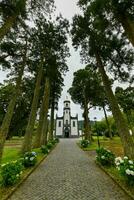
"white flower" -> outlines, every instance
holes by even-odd
[[[121,164],[118,162],[115,164],[118,166]]]
[[[126,174],[130,175],[131,174],[131,170],[127,169],[126,172]]]
[[[120,160],[120,163],[124,163],[124,160]]]
[[[19,175],[19,174],[17,174],[16,176],[18,179]]]
[[[124,156],[124,159],[128,159],[128,157],[126,156]]]
[[[33,161],[34,159],[34,157],[32,157],[31,156],[30,161]]]
[[[102,159],[105,159],[105,156],[101,156]]]
[[[133,164],[133,161],[131,160],[127,161],[130,163],[128,164]]]
[[[111,153],[110,149],[109,151],[108,149],[107,152]]]
[[[121,157],[117,157],[116,159],[115,157],[115,164],[118,165],[119,165],[119,164],[124,162]]]
[[[29,157],[25,157],[26,161],[28,158]]]
[[[126,172],[126,174],[134,176],[134,171],[127,169]]]
[[[21,170],[20,175],[23,173]]]
[[[32,155],[36,156],[36,152],[32,152]]]

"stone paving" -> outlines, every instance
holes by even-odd
[[[62,139],[60,143],[57,146],[51,153],[41,164],[29,177],[18,189],[12,196],[9,200],[130,200],[130,198],[107,176],[94,162],[93,156],[90,157],[76,145],[77,140],[73,139]]]

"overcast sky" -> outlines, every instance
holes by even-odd
[[[65,86],[63,91],[62,96],[60,100],[59,105],[58,115],[61,116],[63,113],[63,102],[66,98],[66,96],[68,96],[70,100],[71,99],[67,93],[67,91],[71,85],[73,80],[73,73],[79,69],[82,68],[84,68],[84,64],[81,64],[80,59],[79,52],[76,52],[72,46],[71,43],[71,38],[69,41],[69,44],[71,56],[68,60],[68,63],[69,71],[66,76],[64,82]],[[70,22],[71,24],[72,18],[75,14],[76,14],[80,12],[76,4],[77,2],[77,0],[55,0],[55,3],[57,8],[57,12],[60,12],[63,16],[63,17],[67,18]],[[80,120],[82,119],[82,110],[81,110],[79,105],[73,104],[73,102],[71,102],[71,111],[73,116],[75,116],[77,112]],[[94,117],[97,117],[98,121],[99,120],[104,117],[103,111],[93,110],[90,112],[90,118],[92,121]]]

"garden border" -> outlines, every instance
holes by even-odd
[[[106,170],[105,169],[101,164],[96,161],[95,162],[97,166],[99,166],[100,169],[106,173],[104,174],[107,174],[119,187],[131,198],[133,199],[131,200],[134,200],[134,196],[130,193],[132,192],[130,192],[127,190],[126,190],[124,186],[121,186],[123,185],[119,183],[114,177],[115,176],[113,176]]]
[[[106,173],[104,174],[107,174],[115,183],[116,184],[131,198],[133,199],[131,200],[134,200],[134,196],[130,193],[132,192],[130,192],[127,190],[126,190],[124,186],[121,186],[123,185],[119,183],[114,177],[115,176],[113,176],[107,171],[105,169],[101,164],[96,161],[95,160],[96,165],[103,171]],[[80,143],[78,142],[77,144],[79,148],[85,152],[86,153],[92,151],[96,151],[94,150],[85,150],[85,149],[81,147]]]
[[[34,166],[26,176],[25,175],[23,179],[22,177],[22,181],[21,179],[20,182],[12,189],[11,190],[7,196],[2,199],[3,200],[8,200],[15,192],[26,180],[38,167],[49,155],[56,147],[58,144],[59,143],[56,143],[51,150],[50,150],[48,154],[44,155],[42,159]]]

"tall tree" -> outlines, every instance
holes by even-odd
[[[36,57],[40,60],[41,55],[44,55],[44,63],[43,68],[45,76],[45,83],[47,83],[47,85],[43,83],[42,83],[44,88],[44,92],[41,105],[40,112],[40,118],[39,123],[36,134],[34,144],[34,146],[39,147],[41,143],[42,134],[43,126],[45,127],[45,124],[47,124],[47,116],[49,99],[49,95],[45,95],[45,93],[49,94],[50,92],[51,86],[53,81],[56,80],[51,78],[54,77],[57,72],[64,73],[67,69],[67,65],[65,64],[66,60],[66,58],[69,54],[68,53],[68,49],[66,45],[67,41],[66,32],[67,34],[68,21],[63,19],[62,18],[61,16],[57,18],[57,22],[52,22],[48,21],[42,17],[40,16],[38,20],[36,20],[37,31],[35,35],[39,39],[36,39],[35,44],[37,41],[37,45],[35,45]],[[27,141],[28,140],[31,140],[31,136],[29,137],[25,137],[28,139],[23,141],[27,143],[28,143]],[[27,149],[28,151],[31,147],[31,141],[29,141],[29,145],[29,149]],[[29,128],[29,134],[33,134],[31,133]],[[37,100],[37,95],[36,98]],[[26,152],[26,147],[25,150]]]
[[[78,71],[74,73],[74,79],[72,85],[72,86],[69,90],[69,92],[73,101],[76,103],[79,103],[84,110],[83,114],[84,120],[85,135],[85,139],[87,139],[91,141],[92,140],[91,133],[91,128],[89,122],[89,111],[93,106],[93,99],[97,94],[98,85],[100,81],[99,76],[97,76],[96,72],[91,67],[93,66],[87,67],[87,68],[79,70]]]
[[[114,74],[116,79],[128,80],[129,75],[128,70],[130,70],[133,62],[133,53],[131,49],[127,51],[127,47],[124,48],[126,43],[123,37],[119,38],[119,33],[114,32],[115,29],[109,23],[103,14],[98,17],[97,13],[95,16],[95,10],[91,10],[90,3],[87,7],[85,4],[85,8],[83,12],[83,16],[75,16],[73,22],[73,27],[72,31],[73,39],[73,43],[77,48],[81,45],[81,54],[84,58],[90,62],[94,62],[98,68],[99,72],[100,72],[105,89],[110,105],[121,139],[124,149],[124,153],[130,157],[130,158],[134,158],[134,143],[131,136],[130,137],[128,126],[120,110],[116,99],[111,88],[111,84],[106,72],[105,68],[107,67],[109,71],[110,71]]]
[[[11,28],[15,26],[17,26],[18,23],[22,25],[23,29],[25,26],[25,22],[22,20],[27,19],[28,19],[29,15],[36,15],[37,12],[41,12],[41,11],[46,13],[46,9],[48,13],[51,10],[50,7],[53,6],[53,0],[44,0],[46,1],[38,0],[19,0],[15,1],[9,0],[2,0],[0,3],[0,7],[1,23],[2,25],[0,29],[0,41],[2,40],[7,33],[9,33]]]
[[[25,66],[26,68],[27,62],[27,54],[28,42],[27,35],[24,34],[26,33],[19,33],[17,39],[20,38],[21,38],[21,43],[16,40],[16,38],[12,40],[12,38],[10,43],[11,45],[10,49],[7,49],[7,44],[9,47],[9,43],[6,43],[2,44],[2,47],[5,47],[7,51],[7,54],[10,53],[10,56],[11,60],[9,60],[9,66],[11,67],[13,66],[14,71],[17,77],[16,80],[16,85],[14,90],[10,101],[8,106],[7,111],[3,120],[2,124],[0,128],[0,159],[1,159],[3,151],[4,144],[6,139],[11,121],[13,114],[17,98],[20,92],[21,82],[22,82],[22,78],[24,71]],[[12,52],[12,46],[16,47],[16,52],[15,54],[13,50]],[[16,37],[17,35],[13,35]],[[14,41],[15,39],[15,43],[14,45]],[[9,56],[8,54],[7,56]],[[2,63],[3,65],[3,62]]]
[[[63,82],[63,78],[62,78],[60,73],[56,74],[57,78],[56,76],[53,82],[52,80],[50,99],[50,107],[51,111],[50,120],[50,127],[49,140],[53,140],[54,134],[53,136],[54,130],[54,113],[56,108],[57,110],[58,102],[58,101],[61,95],[63,84],[64,86]]]
[[[116,27],[117,30],[121,29],[120,25],[122,26],[129,40],[132,44],[134,47],[134,2],[130,0],[131,1],[125,0],[121,0],[123,1],[117,0],[108,0],[110,1],[104,0],[95,0],[91,1],[83,0],[79,0],[79,4],[84,10],[86,5],[87,6],[90,5],[90,10],[96,11],[92,13],[94,14],[92,15],[96,15],[100,16],[100,14],[102,15],[106,15],[108,20],[112,22]]]

